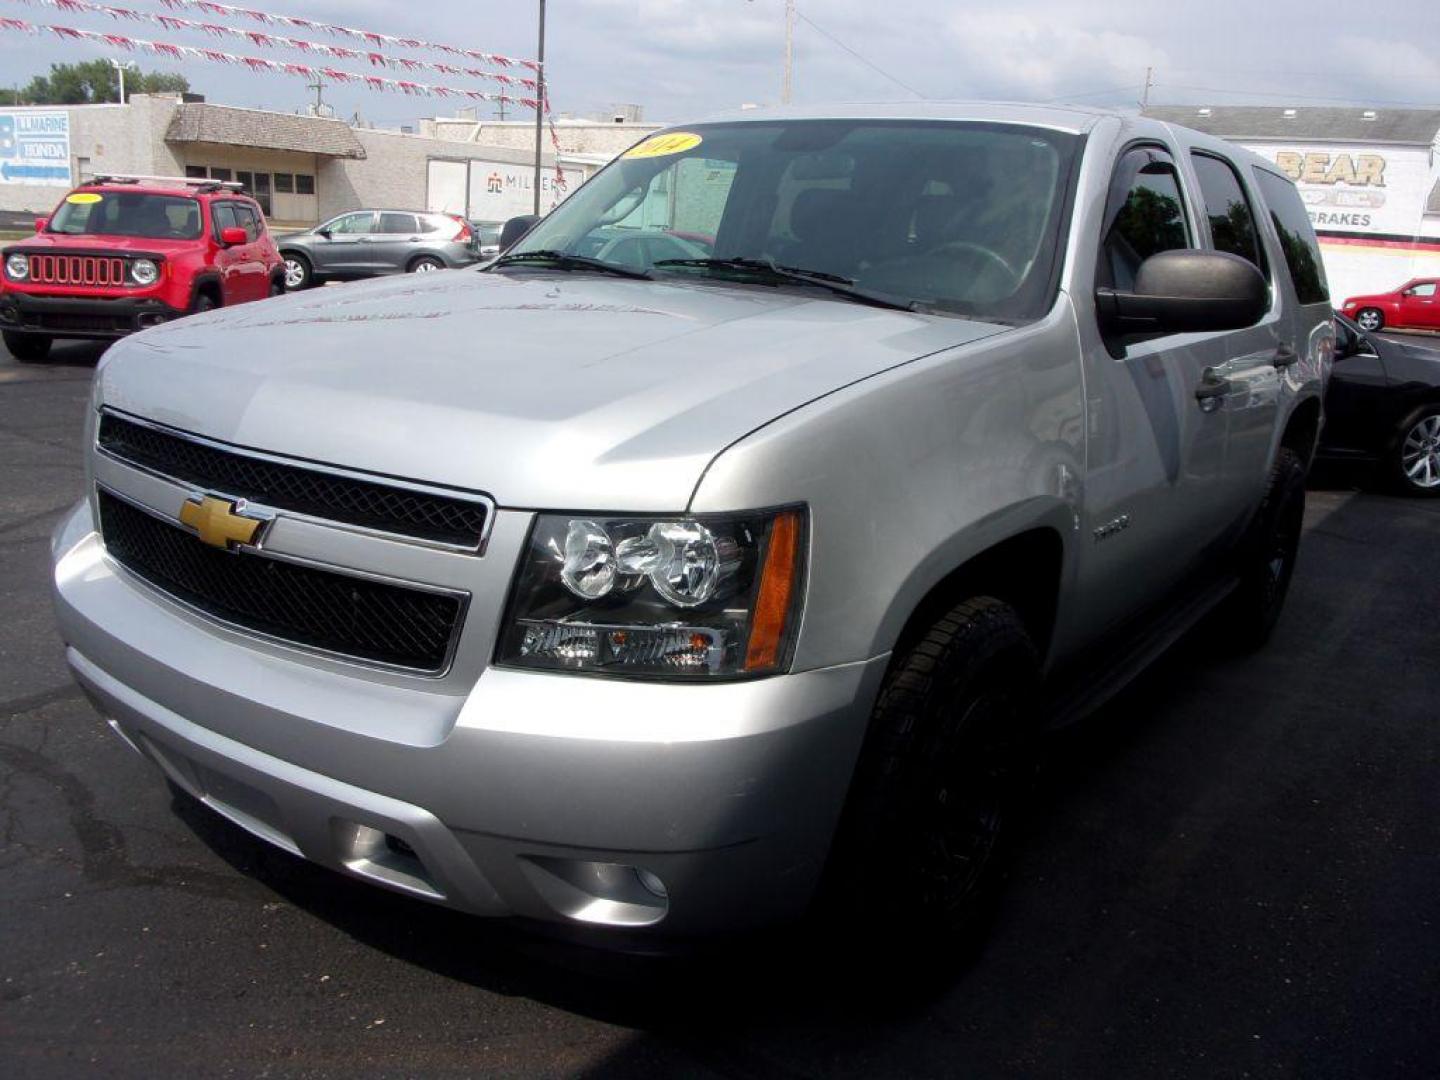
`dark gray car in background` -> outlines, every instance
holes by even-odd
[[[296,291],[327,280],[349,280],[391,274],[459,268],[477,262],[481,256],[476,232],[463,217],[446,213],[397,210],[355,210],[337,216],[310,230],[276,238],[285,263],[287,291]]]

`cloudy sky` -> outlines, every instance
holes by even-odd
[[[989,5],[931,0],[799,0],[795,47],[795,101],[994,98],[1134,106],[1149,66],[1154,69],[1154,103],[1440,104],[1440,3],[1430,0],[1361,5],[1320,0],[1012,0]],[[785,0],[549,0],[547,45],[552,101],[556,110],[583,115],[604,111],[620,101],[641,104],[648,119],[676,121],[749,102],[770,103],[780,99]],[[344,0],[241,0],[263,9],[529,58],[535,51],[535,0]],[[144,68],[180,72],[213,101],[294,111],[309,99],[302,80],[141,56]],[[0,15],[131,35],[303,61],[303,56],[142,26],[61,12],[21,0],[0,0]],[[17,85],[61,62],[119,53],[97,46],[0,32],[0,79]],[[446,104],[336,87],[326,92],[339,113],[394,125],[450,110]],[[160,0],[99,0],[113,5],[163,11]]]

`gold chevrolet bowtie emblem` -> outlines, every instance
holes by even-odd
[[[252,544],[265,522],[236,513],[236,505],[228,501],[210,496],[190,498],[183,504],[179,516],[181,522],[194,530],[205,544],[227,550],[234,544]]]

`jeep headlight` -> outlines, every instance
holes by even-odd
[[[609,517],[577,514],[537,516],[518,574],[496,660],[503,665],[582,673],[673,678],[740,677],[775,673],[786,666],[798,621],[805,545],[805,513],[799,508],[753,514],[656,517]]]
[[[28,257],[19,253],[9,255],[5,262],[5,269],[7,276],[13,280],[22,281],[26,280],[29,275]]]
[[[154,284],[159,275],[159,270],[155,261],[148,259],[142,258],[133,260],[130,265],[130,274],[132,279],[137,285],[146,286]]]

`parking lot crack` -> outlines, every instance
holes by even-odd
[[[87,881],[102,888],[125,887],[178,888],[224,899],[237,899],[245,890],[245,885],[233,878],[192,867],[170,865],[160,866],[140,866],[132,863],[123,832],[116,824],[97,813],[94,794],[80,778],[40,752],[10,744],[0,743],[0,763],[12,770],[43,782],[54,788],[68,808],[70,825],[80,846],[79,871]]]

